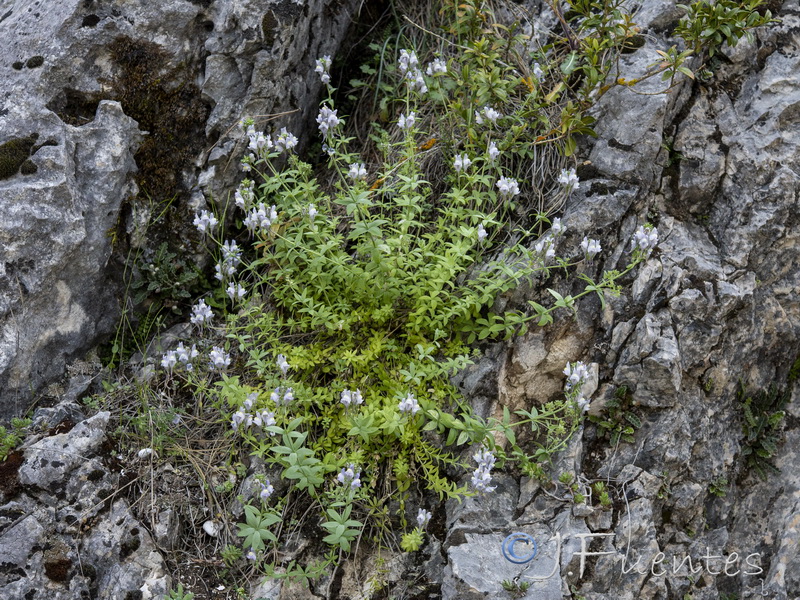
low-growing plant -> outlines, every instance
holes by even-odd
[[[771,386],[768,390],[750,395],[742,385],[739,395],[739,399],[742,403],[743,417],[743,431],[744,437],[741,455],[745,461],[746,468],[754,470],[761,479],[766,480],[769,473],[778,473],[781,471],[770,460],[777,452],[777,447],[781,440],[783,421],[785,414],[784,409],[790,399],[790,393],[775,386]]]
[[[27,430],[32,421],[28,418],[12,418],[9,430],[4,426],[0,426],[0,461],[5,461],[10,453],[24,440]]]
[[[730,47],[735,47],[742,37],[752,38],[751,29],[775,22],[769,10],[759,13],[757,9],[761,6],[762,0],[698,0],[690,5],[679,4],[678,7],[686,11],[686,15],[682,17],[675,30],[675,34],[684,39],[693,53],[698,54],[705,49],[711,58],[725,42]]]
[[[709,487],[709,493],[715,496],[720,497],[726,497],[728,490],[728,479],[723,476],[719,476],[712,481]]]
[[[357,544],[368,527],[384,532],[388,518],[398,516],[405,529],[404,508],[411,495],[427,490],[442,499],[493,492],[492,470],[512,460],[527,473],[541,475],[578,428],[589,402],[581,393],[589,371],[581,361],[567,365],[565,395],[513,413],[504,407],[501,418],[479,419],[451,381],[451,375],[469,366],[478,355],[474,344],[506,339],[576,312],[580,299],[591,294],[605,307],[606,295],[619,295],[621,280],[650,255],[657,242],[657,229],[645,224],[637,229],[627,265],[591,276],[601,243],[586,236],[578,249],[564,248],[565,225],[549,212],[580,184],[574,168],[567,168],[577,135],[591,133],[586,88],[569,83],[587,55],[566,50],[570,39],[532,55],[543,62],[531,71],[531,54],[518,28],[501,26],[482,3],[470,2],[446,5],[449,22],[440,30],[455,43],[429,52],[425,74],[414,47],[397,48],[396,60],[380,64],[393,95],[385,105],[392,123],[374,123],[375,160],[368,161],[350,145],[330,87],[317,118],[327,163],[315,169],[292,152],[298,141],[286,128],[267,136],[251,121],[242,123],[249,151],[242,164],[250,179],[242,181],[226,220],[205,209],[196,215],[195,226],[213,245],[225,304],[198,301],[191,316],[198,335],[162,356],[161,396],[189,394],[198,407],[212,405],[227,428],[233,463],[241,452],[258,458],[279,474],[288,491],[279,498],[268,480],[259,481],[238,530],[246,557],[262,567],[268,576],[307,579],[318,575]],[[297,519],[329,547],[322,561],[278,567],[284,523]],[[507,306],[510,293],[523,283],[535,289],[556,270],[583,288],[566,295],[552,289],[521,307]],[[616,42],[593,54],[599,83],[629,36],[627,26]],[[421,548],[429,514],[403,535],[401,546],[409,552]],[[316,72],[329,84],[330,58],[319,59]],[[390,498],[398,502],[397,516],[375,509]],[[586,500],[578,483],[569,483],[575,502]],[[605,28],[616,13],[607,10],[599,22]],[[451,475],[473,471],[468,484]],[[581,21],[581,37],[595,26]]]
[[[166,595],[165,600],[193,600],[194,596],[193,592],[185,591],[182,583],[178,583],[177,587],[170,590],[168,594]]]
[[[598,426],[598,430],[607,436],[611,445],[616,446],[620,441],[633,444],[635,429],[641,426],[641,420],[633,409],[632,397],[626,386],[620,386],[615,391],[614,395],[605,405],[603,415],[597,416],[591,414],[588,418]]]

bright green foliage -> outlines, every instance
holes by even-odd
[[[21,443],[25,436],[27,429],[31,423],[31,419],[14,418],[11,422],[11,428],[10,430],[3,426],[0,426],[0,461],[5,461],[10,453]]]
[[[172,303],[177,300],[190,298],[192,289],[196,286],[199,273],[196,267],[188,265],[184,259],[178,257],[177,253],[170,250],[167,242],[163,242],[151,256],[145,254],[141,256],[136,266],[139,270],[140,276],[132,280],[131,286],[134,292],[133,299],[134,304],[138,305],[147,298],[155,299]],[[173,304],[172,309],[178,310]]]
[[[257,552],[264,549],[264,541],[270,541],[274,542],[278,539],[269,529],[281,520],[281,516],[271,509],[262,511],[258,508],[251,505],[244,506],[246,522],[238,524],[239,530],[237,535],[243,538],[243,546]]]
[[[723,476],[719,476],[713,480],[709,487],[709,493],[718,497],[726,497],[728,490],[728,479]]]
[[[401,541],[401,548],[407,552],[415,552],[421,547],[424,541],[423,530],[417,527],[403,535]]]
[[[768,391],[763,391],[750,396],[743,387],[739,395],[744,413],[743,426],[744,439],[741,455],[745,460],[747,468],[755,470],[759,477],[765,480],[770,472],[779,474],[780,470],[769,461],[777,452],[777,447],[782,438],[782,428],[785,415],[784,409],[790,399],[789,392],[780,390],[775,386],[771,386]]]
[[[350,552],[350,547],[351,541],[359,535],[363,523],[349,518],[352,511],[352,504],[347,504],[342,512],[338,512],[333,508],[326,509],[326,514],[330,520],[322,523],[321,527],[330,533],[322,540],[333,546],[338,546],[346,552]]]
[[[177,587],[170,590],[170,591],[165,598],[165,600],[193,600],[194,594],[190,592],[184,590],[183,586],[180,582]]]
[[[717,0],[713,2],[699,0],[690,5],[677,5],[688,13],[680,21],[674,33],[683,38],[693,51],[698,54],[705,47],[712,58],[724,42],[733,48],[743,36],[750,36],[750,30],[774,22],[769,9],[760,14],[756,9],[762,4],[762,0]]]
[[[612,501],[604,483],[601,481],[593,483],[592,487],[594,492],[597,496],[601,506],[604,509],[610,509],[612,506]]]

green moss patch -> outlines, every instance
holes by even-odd
[[[31,163],[33,171],[30,166],[24,168],[24,174],[30,174],[36,171],[36,166],[29,159],[32,150],[38,137],[38,134],[33,134],[27,137],[15,138],[0,145],[0,180],[8,179],[20,172],[21,167],[27,163]]]

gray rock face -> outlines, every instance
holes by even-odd
[[[66,363],[87,351],[112,332],[117,321],[122,284],[109,268],[113,235],[131,235],[132,245],[144,243],[137,231],[140,221],[121,219],[120,206],[140,189],[158,202],[178,195],[184,223],[211,198],[224,203],[237,180],[242,147],[225,136],[243,116],[285,115],[269,125],[290,127],[301,137],[321,85],[313,70],[315,58],[336,52],[358,3],[314,1],[303,5],[287,1],[214,2],[123,0],[99,3],[65,0],[55,4],[34,0],[13,0],[3,3],[0,25],[0,197],[3,217],[0,227],[0,419],[21,414],[42,387],[62,375]]]

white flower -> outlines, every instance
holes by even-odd
[[[282,353],[277,356],[276,363],[281,370],[285,377],[290,367],[285,357]]]
[[[137,454],[139,459],[144,459],[154,455],[154,450],[151,448],[144,448],[140,450],[139,450]]]
[[[318,73],[323,84],[328,84],[330,81],[330,76],[329,72],[332,62],[330,55],[326,55],[321,58],[316,60],[315,72]]]
[[[237,410],[232,416],[231,426],[234,431],[238,430],[238,428],[246,422],[248,416],[245,412],[241,410]]]
[[[483,116],[480,112],[476,110],[474,114],[475,114],[475,123],[481,126],[484,122]]]
[[[261,486],[261,490],[259,494],[261,500],[266,501],[274,492],[274,488],[267,478],[266,483],[261,483],[259,482]]]
[[[533,74],[535,78],[539,81],[541,81],[544,77],[545,76],[544,72],[538,62],[534,62],[533,67]]]
[[[318,212],[314,204],[309,204],[307,211],[308,217],[309,215],[309,220],[313,223],[314,220]]]
[[[590,400],[585,398],[584,396],[580,395],[576,400],[579,409],[583,412],[588,412],[590,408]]]
[[[634,234],[632,242],[632,251],[638,250],[643,253],[648,258],[658,243],[658,233],[657,228],[647,225],[645,226],[639,226]]]
[[[442,60],[437,58],[430,62],[427,67],[426,74],[429,76],[435,76],[447,73],[447,64]]]
[[[415,90],[422,94],[426,93],[428,90],[422,72],[418,69],[407,72],[405,78],[410,90]]]
[[[346,468],[342,468],[340,472],[337,476],[337,480],[342,484],[345,485],[349,484],[353,490],[361,486],[360,475],[360,471],[356,471],[356,466],[353,464],[348,464]]]
[[[365,179],[367,175],[367,171],[365,165],[362,163],[352,163],[349,167],[348,175],[351,179],[355,181]]]
[[[420,409],[418,402],[410,392],[405,399],[400,401],[398,407],[401,412],[410,412],[412,416],[416,414]]]
[[[429,522],[432,516],[431,512],[424,509],[420,508],[418,514],[416,518],[419,528],[425,528]]]
[[[193,306],[193,313],[190,320],[192,324],[202,325],[212,320],[213,314],[210,307],[206,305],[204,300],[202,298],[197,305]]]
[[[245,556],[247,560],[253,561],[257,560],[257,556],[254,550],[251,547],[251,549]],[[224,586],[220,586],[221,587],[224,591]]]
[[[190,361],[199,355],[198,351],[194,343],[191,348],[187,348],[181,341],[177,347],[175,352],[177,356],[178,361],[188,366],[189,366]]]
[[[290,150],[294,148],[298,143],[298,139],[284,127],[281,130],[275,141],[275,147],[280,153],[284,150]]]
[[[246,289],[240,284],[230,283],[225,291],[231,300],[242,300],[246,294]]]
[[[577,176],[576,171],[573,167],[569,169],[562,169],[562,170],[557,179],[558,182],[565,186],[567,192],[574,190],[579,188],[579,180]]]
[[[563,234],[566,230],[566,226],[562,224],[561,219],[559,218],[554,218],[551,224],[551,232],[553,236],[557,237]]]
[[[502,177],[497,181],[496,186],[500,192],[501,196],[510,198],[519,194],[520,193],[519,186],[517,181],[511,178]]]
[[[316,120],[320,131],[324,139],[327,138],[329,132],[335,128],[340,122],[340,120],[337,115],[337,110],[332,110],[327,106],[322,106]]]
[[[488,147],[488,154],[491,161],[493,162],[499,157],[500,153],[495,142],[491,141]]]
[[[598,240],[589,239],[586,235],[581,243],[581,248],[585,255],[586,260],[591,263],[593,259],[596,255],[602,251],[601,245]]]
[[[479,224],[477,230],[477,234],[478,240],[479,242],[483,242],[486,238],[488,234],[487,233],[483,225],[484,224]]]
[[[363,403],[363,399],[360,390],[352,391],[345,389],[341,394],[340,402],[346,407],[348,407],[352,404],[359,405]]]
[[[249,138],[249,143],[248,147],[251,151],[263,156],[265,154],[274,146],[271,136],[266,136],[261,132],[257,132],[251,124],[246,131]]]
[[[565,385],[565,389],[569,391],[575,388],[581,387],[588,377],[589,373],[585,364],[580,361],[567,364],[563,372],[567,379]]]
[[[471,478],[471,484],[476,491],[483,493],[490,492],[497,488],[488,485],[491,481],[491,474],[490,472],[494,465],[496,460],[492,452],[484,447],[481,447],[473,456],[474,460],[478,463],[477,467]]]
[[[536,253],[544,257],[545,260],[552,259],[555,255],[555,251],[552,238],[548,235],[544,235],[534,244],[534,249]]]
[[[483,109],[484,116],[494,124],[496,124],[497,120],[502,117],[501,113],[491,107],[487,106]]]
[[[236,206],[243,210],[247,210],[254,201],[253,185],[253,181],[244,179],[235,193],[235,200]]]
[[[285,392],[283,396],[282,402],[283,404],[288,406],[294,399],[293,392],[293,388],[289,387]]]
[[[416,117],[415,112],[410,112],[408,116],[402,113],[398,121],[398,125],[402,130],[411,129],[414,125]]]
[[[168,351],[162,356],[161,365],[164,369],[171,371],[178,362],[177,354],[175,350]]]
[[[418,58],[413,50],[410,51],[403,48],[400,52],[399,65],[399,69],[402,74],[405,74],[407,71],[416,69],[418,65]]]
[[[207,210],[204,210],[200,213],[195,215],[193,223],[195,225],[199,232],[204,234],[208,232],[210,233],[218,223],[218,221],[214,215]]]
[[[220,370],[230,365],[231,361],[230,355],[223,350],[222,348],[214,346],[211,351],[209,357],[212,370],[213,369]]]
[[[471,161],[465,153],[460,155],[456,155],[454,161],[454,167],[457,172],[462,170],[466,171],[467,168],[471,165]]]

